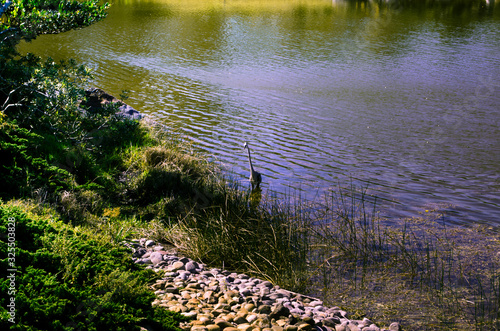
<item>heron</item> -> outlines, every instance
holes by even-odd
[[[250,168],[250,176],[249,180],[250,180],[252,186],[252,190],[257,189],[259,189],[259,186],[262,180],[262,175],[258,172],[254,170],[252,163],[249,146],[247,142],[246,141],[243,147],[247,149]]]

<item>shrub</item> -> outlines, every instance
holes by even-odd
[[[127,251],[90,232],[81,232],[48,218],[26,213],[18,207],[2,204],[0,208],[0,231],[5,234],[8,220],[15,219],[15,249],[16,289],[15,298],[16,308],[15,325],[7,321],[10,317],[6,308],[10,298],[9,294],[10,281],[6,278],[0,279],[0,312],[2,329],[9,326],[11,330],[100,330],[106,329],[119,330],[139,330],[141,325],[151,325],[160,330],[176,330],[180,321],[185,319],[180,315],[150,306],[155,297],[146,285],[155,277],[153,272],[140,269],[132,262]],[[0,250],[0,266],[4,271],[13,267],[8,265],[6,239],[2,239]]]

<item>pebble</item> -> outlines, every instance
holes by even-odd
[[[153,302],[153,306],[159,306],[191,318],[191,320],[180,325],[181,330],[189,331],[332,331],[401,331],[399,323],[392,323],[388,329],[380,328],[367,318],[360,320],[350,320],[346,312],[337,307],[325,307],[321,300],[286,290],[274,285],[270,282],[251,277],[244,274],[239,274],[215,268],[207,269],[205,265],[184,257],[179,257],[174,250],[167,250],[165,245],[161,245],[145,238],[122,243],[132,251],[132,258],[135,263],[145,265],[156,272],[163,271],[163,278],[157,281],[151,287],[157,297]]]

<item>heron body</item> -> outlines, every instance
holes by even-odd
[[[249,146],[245,141],[244,148],[246,148],[247,149],[250,169],[250,176],[249,180],[250,180],[252,186],[252,190],[257,189],[259,189],[259,186],[262,180],[262,175],[258,172],[254,170],[251,158],[250,150]]]

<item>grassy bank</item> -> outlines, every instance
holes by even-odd
[[[40,236],[45,238],[28,259],[34,259],[39,250],[53,252],[58,263],[45,273],[61,286],[82,294],[78,297],[60,293],[56,285],[52,295],[67,303],[57,304],[77,313],[78,302],[86,302],[85,295],[101,295],[103,302],[122,307],[122,302],[115,302],[115,289],[102,289],[103,284],[109,283],[109,267],[123,266],[113,277],[124,280],[142,303],[152,298],[144,286],[153,279],[151,275],[142,274],[122,255],[106,256],[104,269],[95,271],[92,279],[81,279],[84,267],[107,252],[118,251],[122,240],[140,237],[147,237],[175,245],[181,253],[212,266],[248,273],[263,278],[288,289],[318,296],[331,306],[340,306],[357,318],[367,317],[384,326],[396,320],[408,330],[448,329],[453,330],[493,330],[498,328],[499,289],[498,270],[499,235],[490,229],[446,227],[441,216],[430,211],[420,218],[406,220],[397,226],[388,224],[377,216],[376,210],[356,188],[341,189],[324,201],[305,204],[283,200],[263,199],[257,207],[252,195],[240,189],[202,156],[198,155],[174,133],[152,123],[128,123],[130,141],[105,153],[88,149],[89,155],[78,157],[84,160],[89,157],[87,176],[78,177],[83,162],[68,170],[65,189],[51,189],[50,184],[25,191],[30,193],[2,205],[6,211],[2,218],[4,222],[10,213],[17,213],[15,218],[32,224],[43,224]],[[86,240],[97,242],[96,258],[88,259],[86,250],[65,251],[64,247],[87,247]],[[94,313],[104,322],[114,315],[106,315],[100,308]],[[155,319],[152,315],[126,322],[140,325],[141,321]],[[126,305],[132,309],[140,309],[130,296]],[[77,314],[61,321],[63,326],[81,316]],[[23,250],[24,233],[20,231],[18,247]],[[49,306],[30,307],[40,312],[50,310]],[[20,282],[19,293],[31,286]],[[41,292],[30,292],[31,297],[48,295]],[[3,290],[2,308],[7,299]],[[175,325],[175,317],[167,325]]]
[[[199,155],[179,135],[153,122],[136,122],[116,116],[116,104],[91,110],[85,107],[85,94],[78,83],[84,83],[88,72],[72,63],[42,62],[32,57],[16,57],[2,62],[0,70],[7,79],[3,81],[1,98],[0,135],[2,233],[8,233],[10,219],[15,219],[15,264],[20,270],[16,277],[16,327],[21,330],[65,330],[109,328],[110,321],[119,328],[129,330],[153,324],[159,329],[175,329],[180,316],[151,309],[152,294],[145,288],[154,276],[130,263],[119,243],[124,239],[147,237],[174,244],[182,254],[212,266],[249,273],[291,290],[319,296],[329,305],[340,306],[358,318],[366,316],[383,326],[398,320],[406,330],[448,329],[453,330],[494,330],[499,328],[498,317],[500,292],[498,251],[500,236],[491,229],[446,227],[441,215],[430,212],[417,218],[390,225],[380,217],[363,192],[353,187],[341,188],[323,201],[299,202],[294,199],[259,198],[240,188],[203,155]],[[0,311],[3,325],[10,326],[8,309],[10,281],[4,277],[1,282]],[[9,236],[2,236],[1,268],[9,269]]]

